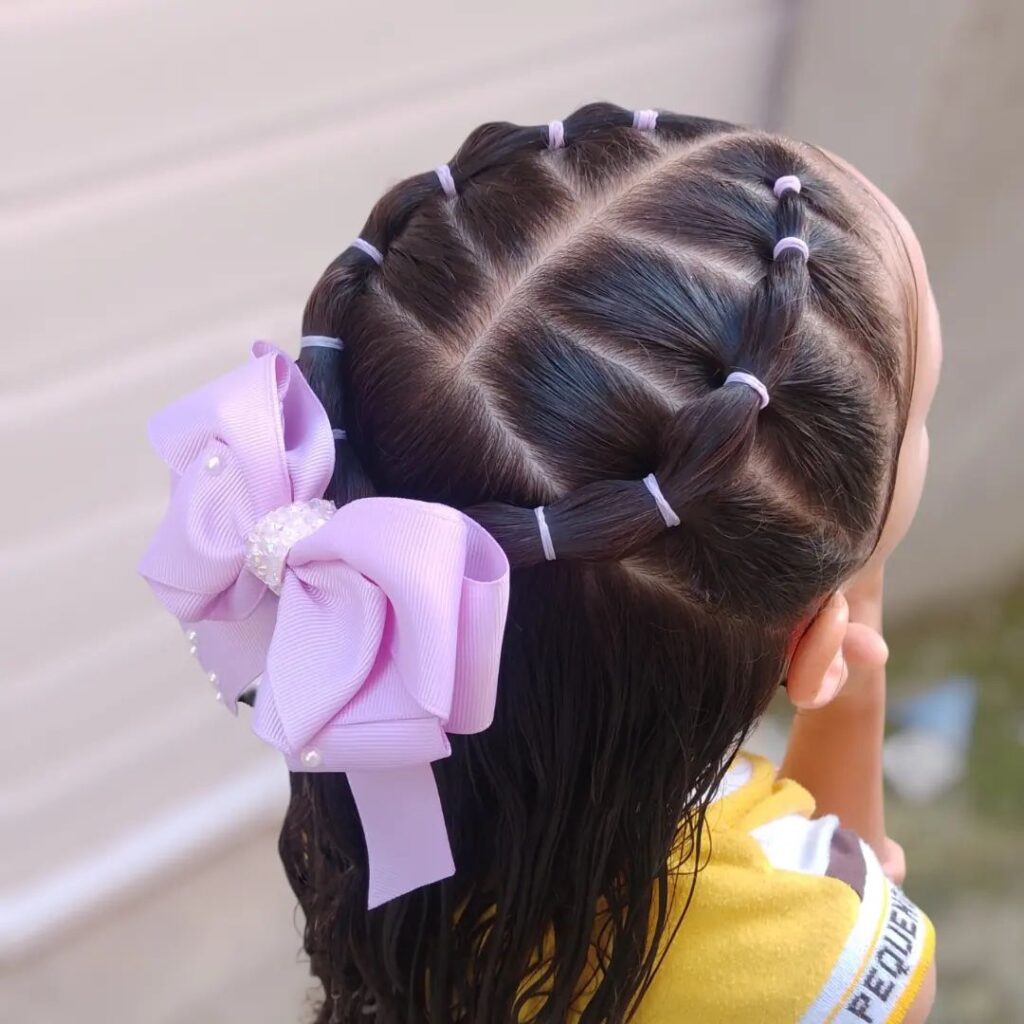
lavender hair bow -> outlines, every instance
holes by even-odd
[[[152,443],[173,473],[169,508],[139,566],[160,601],[191,632],[199,660],[233,712],[243,691],[258,680],[252,723],[255,733],[282,752],[291,770],[347,772],[368,847],[370,908],[455,871],[431,763],[451,753],[447,734],[482,732],[492,721],[509,586],[509,563],[497,542],[478,524],[448,506],[387,497],[356,500],[336,510],[321,499],[334,469],[334,440],[326,413],[289,356],[269,344],[257,342],[249,362],[166,408],[149,424]]]

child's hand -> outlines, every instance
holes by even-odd
[[[888,647],[882,635],[884,587],[884,560],[872,561],[853,578],[844,590],[849,607],[849,626],[843,644],[843,656],[849,668],[844,695],[845,700],[855,699],[885,705],[885,668],[888,658]]]
[[[888,658],[888,648],[880,632],[880,587],[876,595],[873,582],[870,587],[854,591],[852,601],[847,594],[837,592],[820,613],[818,618],[802,639],[790,667],[788,693],[798,712],[815,712],[837,701],[841,705],[857,702],[884,700],[884,667]]]
[[[882,850],[879,855],[880,864],[886,877],[895,884],[902,886],[906,876],[906,864],[904,850],[900,845],[886,835]]]
[[[829,600],[803,634],[791,659],[786,685],[797,712],[781,774],[802,784],[814,796],[819,814],[836,813],[843,825],[859,834],[895,872],[902,871],[896,847],[887,842],[882,799],[882,742],[885,718],[885,666],[889,651],[880,633],[881,617],[882,573],[864,573]]]
[[[876,555],[846,585],[844,592],[850,607],[850,620],[872,627],[877,632],[881,632],[884,594],[884,574],[885,562]]]
[[[853,700],[877,702],[885,700],[885,674],[883,670],[888,660],[889,649],[878,628],[872,624],[856,617],[854,607],[851,602],[849,623],[839,656],[843,662],[844,668],[842,689],[836,693],[839,699],[847,702]],[[876,621],[867,608],[869,620]]]

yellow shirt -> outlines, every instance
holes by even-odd
[[[773,766],[762,758],[742,753],[734,763],[708,816],[710,853],[697,881],[691,905],[635,1018],[637,1024],[893,1024],[903,1020],[934,955],[934,932],[930,921],[884,874],[872,850],[830,816],[813,820],[814,803],[809,793],[792,781],[778,780]],[[676,898],[685,899],[688,884],[683,879]]]

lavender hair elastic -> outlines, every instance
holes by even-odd
[[[565,141],[564,125],[562,121],[558,120],[554,120],[549,123],[548,128],[548,148],[553,149],[559,149],[564,147]]]
[[[350,245],[359,250],[368,256],[378,265],[383,264],[383,255],[380,250],[371,243],[360,237],[356,237]]]
[[[538,525],[542,546],[546,560],[551,561],[556,560],[556,554],[550,530],[546,520],[544,506],[538,506],[534,510]]]
[[[653,472],[643,479],[644,484],[653,497],[659,511],[667,527],[672,528],[680,525],[680,519],[666,499]]]
[[[760,403],[760,409],[764,409],[769,403],[769,393],[766,387],[755,375],[742,371],[733,371],[726,378],[723,386],[731,384],[740,384],[750,388],[758,394]]]
[[[787,191],[792,191],[798,194],[802,191],[802,185],[799,177],[795,175],[786,175],[778,177],[773,186],[773,192],[776,197],[781,199],[782,195]]]
[[[647,109],[635,111],[633,115],[633,127],[639,130],[652,132],[656,129],[658,114],[657,110]]]
[[[325,336],[313,335],[311,336],[303,336],[300,343],[300,349],[313,348],[325,348],[338,351],[342,351],[344,347],[342,339]]]
[[[808,260],[810,254],[808,245],[804,240],[798,237],[788,236],[779,240],[775,245],[773,251],[773,259],[777,260],[781,254],[789,250],[795,250],[801,253],[804,260]]]
[[[451,171],[449,165],[445,163],[438,166],[434,169],[442,189],[448,197],[455,198],[458,194],[454,179]]]

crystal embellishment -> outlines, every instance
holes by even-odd
[[[337,509],[333,503],[323,498],[281,506],[265,515],[253,526],[246,540],[245,567],[262,581],[276,594],[280,594],[283,571],[286,558],[293,545],[313,533],[328,522]]]

